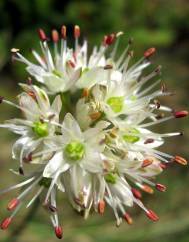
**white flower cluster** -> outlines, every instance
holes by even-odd
[[[22,192],[7,205],[8,210],[13,211],[11,215],[3,220],[1,224],[2,229],[7,229],[13,218],[22,206],[28,207],[39,197],[43,197],[42,203],[48,210],[57,237],[62,239],[62,228],[59,223],[57,211],[56,196],[58,191],[65,193],[74,209],[83,214],[86,219],[92,209],[103,215],[106,204],[112,207],[118,227],[124,218],[131,225],[132,219],[126,209],[136,204],[142,208],[148,217],[153,221],[157,221],[158,217],[154,212],[143,205],[141,190],[153,194],[153,187],[160,191],[166,191],[166,186],[154,182],[154,177],[160,173],[166,167],[166,163],[175,162],[186,165],[187,161],[183,157],[170,155],[157,150],[164,142],[164,138],[183,134],[179,132],[161,134],[150,131],[151,126],[175,118],[187,116],[187,111],[175,111],[160,104],[156,97],[171,95],[162,84],[160,91],[153,91],[154,87],[160,83],[160,65],[149,74],[143,74],[143,70],[150,65],[150,58],[155,52],[155,48],[151,48],[144,52],[144,56],[133,65],[129,63],[134,54],[130,50],[131,40],[121,56],[117,58],[117,50],[120,37],[122,32],[105,36],[100,47],[94,47],[92,54],[88,58],[88,45],[86,40],[82,45],[79,44],[80,30],[78,26],[74,27],[75,48],[67,47],[66,29],[64,25],[61,30],[61,38],[56,30],[52,30],[52,38],[54,45],[54,51],[50,51],[46,35],[42,29],[39,30],[40,43],[42,54],[31,51],[38,63],[34,64],[21,55],[18,49],[12,49],[13,58],[26,64],[28,73],[41,84],[41,88],[31,83],[20,85],[24,91],[18,96],[18,104],[13,103],[1,97],[0,102],[14,106],[22,111],[24,117],[11,119],[0,125],[0,127],[9,129],[20,136],[12,148],[12,157],[19,162],[19,171],[12,171],[18,175],[26,178],[23,182],[0,191],[1,194],[17,188],[23,187]],[[35,191],[34,195],[30,198],[31,191]],[[167,115],[162,117],[162,110]],[[152,84],[147,85],[153,79]]]

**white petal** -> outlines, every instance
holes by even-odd
[[[70,165],[64,161],[62,152],[57,152],[53,157],[48,163],[45,168],[43,174],[44,177],[49,177],[53,178],[55,175],[57,171],[62,172],[67,171],[65,170],[69,169]]]

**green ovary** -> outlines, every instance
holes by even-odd
[[[120,96],[116,97],[112,97],[107,100],[107,103],[115,113],[117,113],[121,112],[121,111],[123,107],[124,101],[124,97]]]
[[[83,144],[79,142],[75,141],[72,142],[66,145],[65,149],[64,150],[65,153],[67,158],[72,161],[77,161],[82,159],[84,155],[85,152],[85,148]]]
[[[62,72],[59,71],[55,69],[52,71],[53,74],[60,78],[62,78]]]
[[[44,137],[48,136],[49,132],[48,131],[48,125],[49,124],[45,123],[38,121],[39,122],[34,122],[33,124],[33,128],[32,128],[35,134],[39,137]]]
[[[115,184],[117,180],[117,174],[115,173],[109,173],[104,176],[106,182],[113,184]]]
[[[129,130],[129,133],[131,133],[131,135],[123,135],[124,142],[125,141],[129,143],[134,143],[140,140],[140,139],[137,135],[141,134],[140,133],[137,129],[133,128]]]

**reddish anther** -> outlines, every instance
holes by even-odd
[[[151,187],[147,185],[143,185],[142,188],[143,191],[147,193],[152,194],[154,193],[154,191]]]
[[[187,165],[188,164],[187,160],[180,156],[175,156],[173,160],[174,161],[179,164],[183,165]]]
[[[142,198],[142,195],[140,191],[134,188],[131,189],[133,194],[135,198],[140,199]]]
[[[62,239],[63,233],[62,227],[58,226],[56,227],[55,228],[55,232],[56,236],[58,239]]]
[[[153,47],[151,48],[150,48],[144,52],[144,57],[147,58],[148,58],[153,55],[156,51],[157,50]]]
[[[100,200],[98,204],[98,210],[99,214],[103,214],[105,210],[105,204],[104,200]]]
[[[52,39],[54,43],[57,43],[59,40],[59,34],[57,30],[52,30]]]
[[[47,37],[43,29],[39,28],[41,29],[38,29],[38,34],[41,41],[46,41],[47,39]]]
[[[167,165],[163,163],[160,163],[159,165],[162,169],[166,169],[167,167]]]
[[[162,184],[158,184],[160,183],[156,184],[156,188],[158,191],[165,192],[166,190],[166,186]]]
[[[125,213],[123,216],[123,217],[128,224],[131,225],[133,224],[133,220],[129,214],[130,213]]]
[[[11,211],[15,209],[18,205],[20,203],[19,199],[15,198],[14,198],[8,203],[7,208],[10,212]]]
[[[64,39],[66,39],[66,26],[64,24],[61,28],[61,37]]]
[[[103,42],[105,44],[103,45],[108,45],[108,46],[112,44],[115,40],[116,39],[116,35],[113,33],[109,35],[105,35],[104,38]]]
[[[12,218],[8,217],[9,218],[5,218],[2,222],[0,226],[2,230],[6,230],[8,228],[12,221]]]
[[[144,168],[152,164],[153,162],[153,160],[151,159],[145,159],[144,161],[143,159],[142,168]]]
[[[188,111],[184,110],[182,111],[178,111],[174,112],[174,114],[175,118],[179,118],[186,117],[188,115]]]
[[[79,38],[80,36],[80,27],[77,25],[75,25],[74,28],[74,38]]]
[[[146,213],[147,217],[151,220],[155,222],[159,220],[159,218],[155,212],[151,210],[148,210]]]

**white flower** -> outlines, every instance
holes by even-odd
[[[101,152],[103,152],[104,144],[100,142],[103,141],[105,137],[105,135],[101,129],[106,127],[106,123],[99,125],[101,127],[91,128],[83,132],[82,132],[78,124],[71,114],[67,113],[65,117],[62,126],[62,135],[55,137],[45,144],[50,148],[54,147],[57,149],[56,153],[46,166],[43,175],[45,177],[52,177],[56,173],[60,173],[64,172],[76,164],[85,170],[93,173],[102,172],[103,167],[102,166]]]
[[[17,140],[13,146],[12,151],[12,155],[14,159],[20,159],[20,169],[23,170],[23,161],[30,162],[33,160],[31,154],[37,149],[43,145],[44,141],[53,135],[56,129],[56,125],[59,120],[59,115],[61,108],[61,101],[59,95],[55,99],[51,106],[49,100],[49,99],[45,92],[41,89],[36,86],[30,86],[21,84],[25,92],[21,93],[18,97],[19,102],[19,106],[6,100],[2,100],[6,103],[12,105],[16,107],[22,111],[25,118],[23,119],[18,118],[9,120],[4,123],[6,124],[1,124],[0,127],[7,128],[13,132],[22,136]]]

